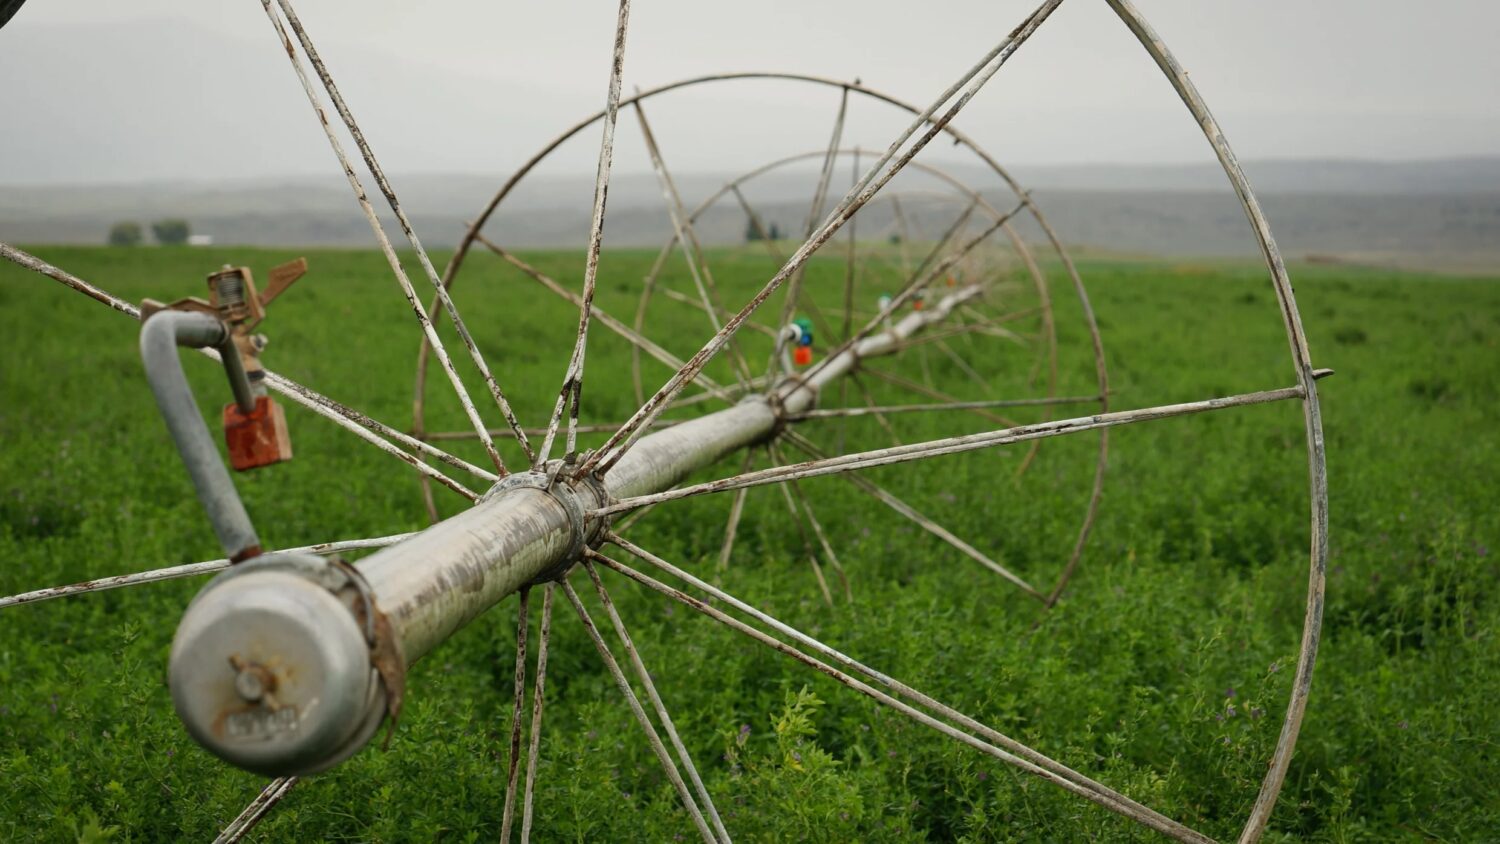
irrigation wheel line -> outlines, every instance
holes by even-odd
[[[922,356],[922,370],[927,374],[927,343],[932,342],[933,354],[945,354],[966,377],[962,387],[980,386],[982,393],[979,400],[965,400],[935,389],[929,377],[925,385],[871,367],[864,378],[853,377],[840,382],[837,402],[821,402],[830,405],[802,418],[827,418],[842,414],[844,418],[874,418],[898,445],[901,441],[888,418],[916,412],[965,411],[983,418],[990,424],[1017,424],[1003,415],[1005,407],[1036,406],[1043,411],[1043,420],[1051,419],[1054,406],[1096,403],[1102,412],[1108,408],[1098,398],[1108,387],[1101,381],[1097,396],[1058,396],[1058,340],[1047,278],[1011,222],[1025,204],[999,211],[986,196],[939,168],[914,160],[908,166],[949,188],[948,192],[895,193],[881,192],[864,210],[882,200],[891,205],[904,236],[901,240],[903,263],[898,270],[908,285],[928,271],[944,267],[951,284],[955,273],[963,277],[983,277],[994,269],[996,255],[986,255],[990,235],[1003,231],[1011,245],[1011,254],[1022,258],[1035,290],[1035,306],[1017,313],[1013,303],[990,319],[980,309],[988,306],[984,299],[966,308],[976,322],[967,324],[971,316],[955,315],[964,325],[951,331],[948,337],[1021,340],[1010,328],[1019,328],[1018,315],[1037,322],[1038,355],[1028,366],[1030,383],[1046,372],[1046,388],[1023,399],[996,397],[983,375],[967,363],[960,352],[945,343],[944,333],[930,333],[911,342]],[[751,226],[762,232],[762,242],[778,266],[785,258],[770,239],[763,236],[762,215],[749,203],[741,189],[759,178],[798,163],[823,160],[823,175],[835,164],[841,170],[846,163],[859,163],[858,149],[830,147],[774,160],[727,181],[684,216],[669,175],[655,147],[650,152],[663,182],[673,220],[673,234],[657,255],[642,285],[632,325],[623,325],[622,320],[595,308],[595,318],[630,342],[631,372],[638,402],[642,401],[640,358],[651,357],[676,369],[682,362],[646,337],[646,315],[654,290],[708,316],[710,328],[718,329],[714,316],[728,313],[701,283],[704,278],[711,284],[712,274],[696,242],[693,226],[704,215],[733,196]],[[1101,499],[1098,485],[1106,458],[1107,432],[1101,432],[1095,462],[1095,489],[1091,489],[1080,528],[1071,548],[1071,555],[1055,583],[1043,591],[1025,585],[1026,592],[1050,603],[1057,601],[1082,554]],[[867,480],[860,480],[857,487],[923,529],[998,574],[1005,570],[976,547]],[[949,221],[935,227],[935,244],[919,262],[905,256],[911,226],[900,209],[903,196],[910,202],[916,195],[929,205],[940,201],[944,211],[958,210]],[[830,301],[825,311],[842,319],[838,329],[827,326],[825,317],[819,325],[820,336],[833,336],[837,347],[853,334],[853,326],[867,322],[868,312],[854,313],[853,280],[861,272],[856,262],[852,242],[843,253],[847,266],[842,290],[823,291]],[[413,431],[424,439],[449,439],[472,438],[464,432],[428,432],[426,382],[429,360],[425,347],[419,351]],[[527,264],[482,234],[474,234],[474,241],[575,306],[582,304],[579,295]],[[671,252],[685,239],[692,245],[686,256],[698,297],[658,285],[658,278]],[[895,385],[898,390],[915,393],[915,402],[883,408],[878,407],[865,384],[878,379]],[[729,406],[750,390],[759,390],[762,378],[752,387],[741,380],[738,385],[720,385],[700,375],[700,386]],[[723,565],[732,546],[744,499],[737,495],[726,524]],[[815,219],[828,193],[829,182],[823,179],[817,186],[808,219]],[[431,484],[421,477],[425,502],[432,523],[440,520]],[[1032,441],[1015,474],[1020,477],[1036,457],[1042,441]],[[1092,343],[1096,373],[1103,373],[1103,344]],[[865,402],[847,406],[847,386],[855,384]],[[759,322],[748,322],[746,326],[774,338],[778,331]],[[801,295],[817,316],[816,297],[805,287]],[[805,504],[803,519],[817,525],[809,506]],[[832,598],[819,576],[819,584],[826,601]],[[837,567],[831,548],[822,555]],[[981,229],[981,237],[970,237],[969,228]],[[1085,328],[1093,333],[1098,329],[1089,321]],[[860,217],[849,219],[850,230]],[[589,433],[597,431],[602,426],[591,426]],[[803,440],[798,450],[810,446]]]
[[[919,117],[846,195],[750,304],[740,310],[598,450],[558,466],[543,483],[595,483],[604,499],[582,518],[562,521],[601,532],[574,555],[552,556],[570,566],[543,583],[542,637],[537,662],[528,770],[535,774],[544,685],[546,646],[555,592],[560,588],[580,619],[704,840],[727,841],[729,837],[679,737],[598,571],[603,567],[685,605],[940,733],[1180,841],[1206,841],[1210,839],[792,628],[629,541],[598,519],[609,514],[693,495],[731,491],[1026,441],[1256,403],[1300,399],[1307,434],[1311,512],[1308,597],[1296,677],[1277,746],[1240,841],[1253,843],[1263,834],[1281,789],[1305,710],[1320,632],[1327,550],[1327,508],[1324,446],[1315,381],[1327,372],[1314,369],[1285,267],[1250,186],[1201,97],[1156,35],[1127,0],[1106,0],[1164,71],[1209,139],[1253,226],[1281,308],[1296,377],[1295,385],[1236,396],[1097,414],[831,457],[757,470],[686,488],[652,491],[641,460],[718,426],[755,418],[760,409],[743,405],[648,435],[660,416],[744,322],[950,121],[1061,2],[1048,0]],[[429,456],[488,481],[507,471],[491,474],[283,378],[270,377],[271,387],[431,476],[441,476],[468,498],[475,494],[421,460]],[[291,27],[412,244],[450,319],[460,320],[379,166],[287,0],[263,3],[315,109],[320,103],[286,28]],[[122,313],[139,318],[136,308],[85,281],[2,243],[0,256],[49,276]],[[446,540],[428,530],[415,536],[354,541],[390,544],[359,567],[380,592],[380,568]],[[277,777],[225,831],[220,840],[240,840],[298,781],[295,775]],[[574,447],[584,347],[591,310],[584,304],[576,350],[557,407],[568,405],[567,449]],[[631,681],[573,584],[593,586],[636,679]],[[610,136],[607,131],[600,158],[588,270],[596,269],[603,224],[603,193],[608,181]],[[620,4],[607,114],[617,115],[629,0]],[[384,252],[394,253],[335,135],[328,135]],[[607,543],[718,602],[709,603],[602,552]],[[418,322],[462,399],[463,389],[426,313],[416,307]],[[465,330],[459,332],[502,415],[511,416],[503,395]],[[435,629],[411,629],[413,660],[447,635]],[[933,314],[952,314],[977,288],[949,294]],[[523,841],[531,830],[531,776],[521,801]],[[391,267],[409,304],[415,290],[396,260]],[[908,338],[888,331],[866,338],[892,349]],[[507,503],[481,498],[470,513],[485,517]],[[781,402],[793,403],[805,384],[775,387]],[[547,441],[560,432],[565,412],[558,410],[547,426]],[[516,776],[511,776],[505,816],[514,817]],[[917,332],[933,325],[918,319],[901,325]],[[1050,238],[1055,239],[1039,212],[1020,194]],[[83,584],[59,597],[106,588]],[[529,606],[530,585],[519,583],[522,606]],[[621,483],[622,496],[607,495],[609,482]],[[513,418],[507,418],[518,440],[526,435]],[[474,418],[477,438],[486,441],[481,419]],[[644,689],[654,720],[635,690]],[[478,417],[476,405],[465,401],[467,415]],[[449,522],[473,524],[467,513]],[[792,415],[809,411],[805,398]],[[527,646],[518,632],[518,652]],[[1061,257],[1076,280],[1069,258]]]
[[[854,163],[856,180],[861,159],[875,156],[844,145],[843,129],[851,95],[916,116],[921,109],[859,84],[806,75],[767,73],[740,73],[703,76],[653,88],[621,100],[620,107],[636,112],[652,165],[659,178],[673,231],[645,278],[630,330],[613,329],[630,342],[637,404],[643,402],[641,359],[647,355],[676,368],[677,362],[650,348],[645,320],[663,268],[675,249],[681,249],[697,290],[686,296],[662,287],[661,293],[678,298],[705,314],[710,328],[716,331],[726,310],[719,300],[694,227],[704,215],[733,197],[778,265],[786,261],[774,242],[765,236],[764,220],[742,190],[759,178],[804,161],[821,161],[819,179],[806,220],[809,235],[827,205],[833,173],[842,172],[846,163]],[[666,94],[745,80],[827,88],[841,92],[831,138],[823,148],[774,160],[729,180],[690,211],[685,208],[649,124],[643,103]],[[1034,362],[1031,381],[1045,371],[1046,391],[1031,394],[1016,404],[1030,404],[1032,399],[1058,399],[1057,333],[1049,283],[1029,244],[1017,233],[1013,221],[1023,212],[1048,236],[1050,247],[1069,276],[1089,336],[1096,383],[1093,401],[1101,413],[1108,410],[1108,382],[1102,342],[1082,280],[1067,253],[1029,197],[997,162],[949,123],[941,131],[977,156],[981,164],[995,176],[994,187],[1011,194],[1017,206],[997,208],[979,190],[938,167],[912,160],[907,167],[951,188],[954,195],[967,197],[975,216],[996,223],[1033,282],[1045,358]],[[579,121],[546,144],[509,178],[470,226],[444,273],[444,285],[451,291],[472,247],[487,249],[579,306],[579,297],[514,257],[503,247],[503,235],[486,235],[482,230],[526,177],[568,141],[607,116],[603,110]],[[1099,432],[1093,477],[1078,530],[1053,583],[1043,589],[1023,588],[1050,606],[1060,598],[1082,559],[1101,502],[1108,450],[1108,431]],[[916,394],[917,402],[945,401],[995,423],[1012,424],[996,410],[1017,396],[1000,397],[992,407],[975,407],[951,395],[910,381],[898,382],[872,368],[863,379],[855,376],[839,386],[839,405],[845,405],[850,383],[858,387],[867,407],[875,407],[865,383],[879,378]],[[844,254],[847,259],[841,330],[833,329],[805,289],[794,301],[789,285],[781,320],[804,304],[818,322],[821,335],[843,340],[857,323],[853,318],[852,282],[858,272],[852,238]],[[901,229],[902,275],[920,274],[959,245],[943,241],[919,263],[907,253],[912,233],[899,196],[883,192],[877,198],[892,204]],[[425,337],[418,351],[411,431],[420,438],[428,437],[428,372],[431,360]],[[1000,566],[969,543],[959,539],[902,503],[889,501],[895,496],[883,491],[876,495],[903,515],[994,571]],[[738,385],[706,384],[725,403],[731,403],[750,390],[763,388],[763,383],[747,384],[742,376]],[[437,522],[440,516],[430,480],[417,478],[430,521]],[[1023,475],[1036,457],[1042,442],[1032,441],[1015,475]],[[930,351],[954,359],[960,357],[939,338]],[[893,438],[900,441],[884,411],[873,414]],[[751,329],[774,335],[780,327],[751,321]],[[1044,420],[1052,418],[1053,406],[1039,400]],[[436,300],[428,311],[435,322],[443,317]],[[954,361],[980,381],[984,378],[960,359]],[[951,256],[966,262],[980,253]],[[970,243],[969,248],[986,246],[982,237]],[[917,350],[925,366],[929,348]],[[847,222],[851,233],[858,220],[857,214]],[[737,507],[731,509],[730,522],[737,522]],[[434,432],[445,440],[459,435]]]

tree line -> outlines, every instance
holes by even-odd
[[[191,227],[187,220],[179,218],[167,218],[151,223],[150,228],[155,241],[161,245],[181,245],[186,243],[191,233]],[[144,241],[143,227],[136,221],[121,221],[114,224],[109,231],[107,242],[112,246],[138,246]]]

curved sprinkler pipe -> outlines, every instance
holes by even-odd
[[[151,315],[143,324],[139,343],[147,377],[159,408],[196,489],[199,498],[230,561],[236,562],[260,555],[262,546],[204,421],[182,369],[177,347],[215,347],[223,362],[236,404],[245,414],[255,409],[255,400],[244,366],[229,330],[219,319],[204,313],[166,310]]]
[[[216,755],[242,768],[272,775],[313,773],[347,758],[366,744],[386,717],[398,715],[406,665],[364,577],[349,565],[307,554],[283,553],[265,554],[195,401],[183,371],[177,346],[218,350],[240,413],[249,414],[258,404],[230,327],[204,312],[165,310],[151,314],[144,323],[139,344],[153,394],[215,531],[233,565],[202,590],[190,606],[174,638],[168,676],[175,709],[192,737]],[[228,617],[240,624],[220,624]]]

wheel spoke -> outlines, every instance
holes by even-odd
[[[214,839],[214,844],[233,844],[242,840],[289,791],[298,781],[299,777],[283,777],[272,780],[248,806]]]
[[[409,453],[401,450],[376,434],[380,429],[393,430],[273,372],[265,370],[265,381],[268,386],[297,403],[330,420],[386,453],[406,463],[423,475],[473,501],[479,497],[476,493]],[[420,452],[473,471],[477,468],[423,442]],[[474,473],[485,480],[498,480],[499,476],[480,470]],[[218,360],[218,352],[210,348],[198,350],[213,359]],[[416,443],[422,442],[402,435],[404,439]],[[482,435],[480,441],[490,441],[487,435]]]
[[[633,329],[637,334],[644,335],[644,325],[647,311],[660,274],[678,242],[675,233],[667,244],[661,249],[650,270],[645,276],[634,316]],[[645,397],[641,369],[641,349],[633,344],[631,349],[632,369],[632,380],[635,399],[638,405],[645,403]]]
[[[810,369],[807,378],[817,372],[837,355],[851,348],[886,323],[893,314],[920,293],[934,280],[945,272],[995,232],[1007,226],[1008,222],[1025,206],[1019,205],[1014,209],[998,218],[977,236],[970,240],[924,275],[919,273],[911,275],[901,291],[857,332],[838,346]]]
[[[585,559],[584,567],[594,585],[601,602],[642,686],[645,690],[655,712],[694,788],[720,841],[728,844],[730,837],[694,764],[676,729],[674,724],[636,647],[628,633],[623,620],[591,561]]]
[[[744,486],[756,486],[894,464],[994,447],[1042,438],[1239,406],[1303,398],[1306,392],[1299,386],[1199,401],[1093,415],[935,440],[779,467],[657,493],[627,498],[592,512],[598,515],[620,512],[651,503],[731,490]],[[1319,374],[1330,374],[1331,370],[1319,370]]]
[[[843,345],[848,339],[852,331],[855,317],[855,291],[857,276],[857,218],[851,218],[847,225],[846,256],[843,295],[843,311],[840,331],[837,337],[839,345]],[[852,152],[851,163],[851,184],[857,183],[860,170],[860,149],[856,146]],[[841,379],[838,390],[838,404],[842,407],[848,407],[848,381]],[[838,428],[838,451],[843,453],[848,423],[841,422]]]
[[[1015,585],[1034,598],[1046,601],[1046,596],[1017,575],[893,494],[864,477],[857,474],[850,473],[842,475],[845,480],[964,554]],[[788,431],[783,433],[787,441],[814,458],[824,458],[823,453],[810,441],[795,432]]]
[[[467,431],[446,431],[442,432],[432,432],[425,435],[430,441],[470,440],[476,437],[475,433]],[[577,429],[579,433],[601,433],[615,431],[621,423],[599,423],[597,424],[580,424]],[[509,429],[490,429],[491,435],[497,437],[514,437],[514,432]],[[545,434],[545,428],[522,428],[530,436],[539,436]],[[678,420],[658,420],[655,429],[665,428],[677,423]]]
[[[1040,406],[1095,403],[1099,400],[1097,396],[1073,396],[1069,397],[1018,399],[1002,399],[975,401],[963,401],[859,407],[811,409],[790,417],[794,420],[853,417],[877,414],[891,414],[925,412],[940,412],[1008,407]]]
[[[516,638],[512,717],[510,735],[506,793],[503,807],[500,840],[503,844],[509,844],[511,834],[520,768],[523,710],[525,695],[529,601],[530,587],[523,587],[518,594],[518,615]]]
[[[643,138],[666,203],[675,241],[681,246],[693,281],[700,298],[701,309],[707,317],[714,332],[719,332],[723,326],[718,315],[718,294],[712,274],[693,226],[685,211],[679,192],[662,156],[638,95],[633,105]],[[749,365],[734,338],[730,338],[729,347],[733,371],[743,387],[750,377]]]
[[[963,231],[979,204],[980,198],[975,196],[964,210],[943,233],[915,269],[907,273],[911,277],[920,276],[947,247],[953,239]],[[955,261],[946,262],[945,267],[950,268],[969,254],[973,247],[983,242],[984,238],[973,241],[973,245],[963,249]]]
[[[970,365],[945,342],[940,339],[934,342],[939,349],[946,356],[978,386],[986,393],[991,392],[991,385]]]
[[[855,660],[698,579],[632,543],[610,536],[608,540],[630,553],[737,610],[786,637],[862,675],[873,682],[958,724],[963,730],[888,694],[698,599],[595,551],[589,555],[595,560],[634,581],[663,594],[735,630],[936,731],[1130,819],[1146,825],[1180,841],[1212,844],[1212,840],[1170,819],[902,683]]]
[[[394,439],[415,450],[440,460],[489,481],[498,480],[499,476],[471,464],[356,411],[277,373],[265,370],[265,379],[267,386],[313,412],[330,420],[407,463],[442,484],[472,499],[477,496],[445,476],[381,439],[376,434]],[[54,279],[138,321],[141,314],[136,306],[38,258],[4,243],[0,243],[0,257]],[[210,359],[218,361],[219,355],[213,348],[198,350]]]
[[[700,301],[680,292],[666,288],[662,288],[661,292],[664,297],[690,306],[703,312],[704,307]],[[760,334],[774,338],[777,336],[774,330],[756,321],[746,321],[744,327],[755,331]],[[716,312],[721,316],[730,316],[734,315],[727,308],[716,307]]]
[[[402,460],[445,486],[454,487],[445,477],[424,470],[420,462],[414,463],[376,435],[384,436],[400,443],[423,455],[431,457],[489,482],[498,480],[499,476],[391,427],[279,374],[265,370],[265,381],[270,388],[317,414],[323,416],[370,443]],[[217,360],[217,353],[212,349],[202,349],[207,356]],[[465,494],[465,490],[455,490]]]
[[[833,125],[832,134],[824,155],[816,188],[803,228],[803,238],[811,238],[816,231],[826,200],[843,132],[849,102],[849,88],[845,87],[841,92],[840,102]],[[801,291],[806,265],[802,264],[790,278],[785,288],[782,312],[777,326],[789,325],[795,316],[801,300]],[[774,351],[767,365],[767,372],[773,372],[778,363]],[[819,329],[831,333],[831,329],[819,312],[820,322]]]
[[[355,196],[406,299],[449,380],[465,412],[476,431],[483,432],[485,427],[432,322],[424,309],[331,124],[326,118],[321,101],[293,47],[285,27],[273,9],[270,0],[262,0],[266,13],[282,42],[292,66],[336,156],[339,160]],[[463,322],[357,123],[288,0],[276,1],[354,141],[377,185],[381,190],[418,257],[420,263],[454,323],[455,328],[507,422],[514,427],[520,427],[509,405]],[[505,465],[489,436],[481,432],[480,439],[499,472],[505,474]],[[530,450],[524,439],[520,438],[523,448]]]
[[[618,335],[669,367],[676,369],[683,367],[684,362],[595,305],[590,305],[593,317]],[[564,299],[582,307],[584,299],[563,287],[560,283],[532,267],[514,255],[481,236],[476,236],[476,240],[521,271]],[[726,389],[700,372],[694,383],[707,389],[718,397],[732,404],[735,399]],[[569,425],[575,433],[579,430],[575,419]]]
[[[134,305],[20,249],[5,243],[0,243],[0,256],[20,266],[53,279],[107,306],[136,320],[140,319],[139,309]]]
[[[878,411],[874,397],[864,381],[859,376],[857,370],[850,370],[847,379],[841,379],[841,383],[846,380],[855,384],[865,404],[865,411],[873,414],[880,425],[892,440],[893,445],[899,446],[904,444],[892,425],[883,412]]]
[[[623,534],[641,520],[654,509],[654,505],[649,505],[634,511],[613,528],[617,532]]]
[[[856,212],[862,207],[938,134],[942,131],[1016,50],[1028,39],[1062,0],[1045,0],[1039,8],[916,118],[830,213],[815,236],[803,243],[789,260],[743,308],[690,359],[689,364],[670,379],[634,414],[630,422],[613,436],[580,467],[577,474],[581,476],[595,470],[605,474],[640,436],[642,425],[649,423],[703,366],[725,345],[741,324]],[[929,128],[907,149],[906,144],[926,124]],[[932,118],[950,100],[954,100],[941,117]]]
[[[892,195],[892,204],[896,227],[902,275],[912,275],[912,265],[909,247],[911,234],[908,222],[898,195]]]
[[[683,805],[707,844],[715,844],[716,839],[652,724],[641,705],[629,681],[622,671],[576,592],[567,580],[561,580],[561,587],[574,608],[605,665],[640,726],[668,778],[676,789]]]
[[[548,581],[543,590],[543,601],[539,635],[536,675],[534,683],[525,787],[524,791],[521,838],[522,844],[528,844],[533,823],[533,802],[537,773],[545,696],[545,686],[551,630],[552,611],[555,583]]]
[[[731,557],[749,488],[745,488],[736,491],[732,500],[718,562],[718,569],[721,573],[727,569]],[[751,471],[753,463],[753,450],[747,449],[741,469],[741,474]]]
[[[47,588],[0,598],[0,608],[38,602],[63,597],[211,573],[230,567],[229,559],[217,559],[141,572],[96,579],[68,585]],[[301,553],[322,554],[385,547],[412,537],[416,533],[403,533],[383,537],[329,542],[268,552],[273,555],[277,553]]]
[[[957,397],[899,375],[865,365],[861,367],[861,371],[893,385],[920,394],[947,404],[957,404],[962,403]],[[970,408],[969,412],[996,423],[1013,427],[1020,425],[1017,421],[982,408]]]
[[[788,488],[789,484],[782,484],[777,487],[787,507],[788,512],[802,542],[803,549],[814,575],[825,604],[831,607],[833,603],[832,594],[817,557],[802,516]],[[780,465],[780,462],[773,459],[773,465]]]
[[[810,237],[815,231],[826,202],[834,167],[841,142],[848,108],[850,88],[844,86],[841,90],[840,102],[833,126],[829,143],[826,149],[817,187],[804,226],[804,237]]]
[[[578,330],[573,350],[555,408],[549,421],[548,432],[533,462],[533,469],[540,470],[546,462],[566,405],[571,404],[565,448],[566,459],[571,460],[576,454],[576,426],[579,414],[589,324],[593,313],[592,305],[597,285],[598,264],[601,250],[607,194],[612,164],[613,146],[618,115],[630,0],[620,0],[596,178],[589,242],[585,266],[584,283]]]
[[[980,334],[1009,341],[1023,347],[1028,345],[1028,339],[1007,329],[982,324],[962,322],[962,312],[954,314],[956,320],[959,324],[948,330],[914,337],[898,346],[892,351],[901,351],[942,341],[956,337],[964,339],[966,343],[972,344],[973,335]]]
[[[820,547],[839,579],[847,602],[852,602],[852,592],[847,575],[821,524],[817,519],[806,495],[799,484],[791,482],[781,487],[784,491],[790,489],[790,493],[795,497],[800,506],[802,515],[818,541]],[[782,466],[786,461],[773,441],[770,447],[774,459]]]
[[[998,330],[1003,324],[1027,318],[1042,312],[1043,308],[1039,307],[1026,309],[997,317],[988,316],[967,303],[960,307],[967,316],[976,321],[979,325]],[[1011,336],[1007,334],[1000,334],[996,336]]]
[[[664,410],[674,410],[703,403],[710,400],[723,400],[720,396],[711,392],[705,392],[699,394],[677,399],[667,405]],[[759,376],[751,381],[750,386],[752,390],[769,387],[775,380]],[[659,425],[659,419],[651,424]]]

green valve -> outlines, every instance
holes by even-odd
[[[809,347],[813,345],[814,339],[813,326],[811,320],[806,317],[798,317],[792,321],[799,331],[798,344]]]

